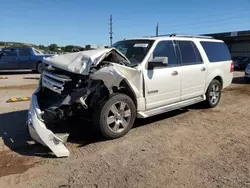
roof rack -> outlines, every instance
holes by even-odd
[[[197,38],[204,38],[210,39],[214,38],[211,36],[197,35],[185,35],[173,33],[174,34],[169,35],[169,37],[182,37]]]
[[[213,39],[213,37],[212,36],[198,35],[190,35],[178,34],[174,33],[172,34],[161,35],[155,36],[144,36],[147,37],[151,37],[149,38],[154,37],[165,37],[163,36],[172,37],[181,37],[196,38],[202,38],[209,39]]]

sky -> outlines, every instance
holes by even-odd
[[[10,0],[0,0],[0,41],[9,41],[22,42],[47,45],[54,43],[62,46],[71,44],[74,45],[98,44],[109,45],[109,15],[113,14],[113,42],[127,38],[131,38],[155,35],[157,21],[159,24],[159,34],[179,33],[184,34],[200,34],[231,31],[250,30],[250,0],[152,0],[89,0]]]

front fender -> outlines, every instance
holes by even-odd
[[[129,67],[117,64],[110,64],[110,66],[107,66],[102,68],[91,75],[91,79],[96,80],[102,80],[104,83],[106,87],[110,92],[111,93],[113,92],[112,88],[115,87],[119,88],[120,84],[124,79],[125,81],[134,94],[138,104],[138,109],[143,109],[143,82],[142,73],[141,71],[134,68]]]

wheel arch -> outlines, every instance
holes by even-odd
[[[124,79],[120,82],[119,87],[117,87],[113,88],[113,91],[118,93],[122,93],[129,96],[133,101],[137,109],[138,104],[137,103],[137,99],[136,95],[134,91],[126,79]]]
[[[209,86],[213,80],[218,80],[220,82],[221,86],[222,89],[223,87],[223,79],[221,75],[215,75],[209,79],[209,83],[208,81],[206,85],[206,90],[204,91],[207,91],[209,87]]]
[[[215,69],[207,75],[206,87],[205,91],[207,91],[208,88],[211,83],[214,79],[218,80],[221,84],[222,88],[224,87],[224,79],[226,75],[224,73],[221,69]]]
[[[36,65],[36,70],[39,63],[43,63],[42,60],[37,60],[36,63],[35,67]]]
[[[220,82],[221,86],[222,89],[223,87],[223,80],[221,76],[217,76],[212,80],[218,80]]]

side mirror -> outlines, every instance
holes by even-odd
[[[155,57],[154,59],[148,62],[148,69],[150,69],[150,70],[154,68],[155,67],[166,67],[168,64],[168,57]]]

